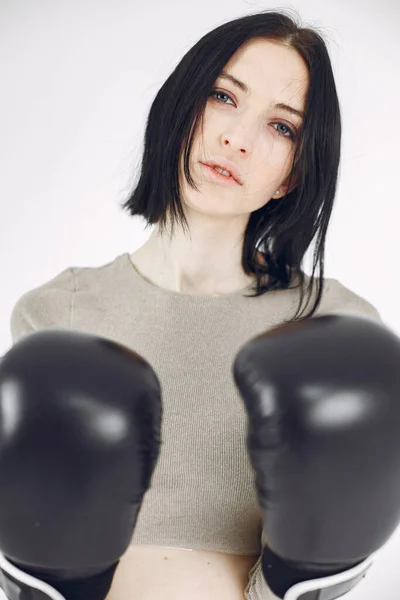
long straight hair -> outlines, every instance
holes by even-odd
[[[192,188],[197,189],[190,173],[189,159],[194,137],[202,120],[206,104],[216,80],[228,61],[249,40],[261,39],[281,43],[297,51],[307,66],[309,74],[309,85],[306,98],[304,119],[297,138],[288,184],[288,193],[280,199],[269,199],[265,205],[251,213],[244,236],[241,264],[245,274],[256,274],[256,283],[249,297],[256,297],[273,290],[288,289],[295,280],[301,292],[297,313],[288,322],[310,318],[318,308],[323,294],[325,241],[336,192],[340,158],[341,130],[340,108],[331,63],[324,40],[317,31],[297,25],[293,18],[283,13],[266,10],[225,23],[204,36],[185,55],[157,93],[150,110],[146,126],[140,178],[121,207],[132,216],[142,216],[146,222],[146,226],[157,223],[162,233],[167,228],[167,218],[171,220],[171,237],[176,222],[185,230],[190,229],[184,213],[179,178],[179,165],[183,149],[185,179]],[[305,275],[301,267],[305,254],[315,236],[317,236],[311,277]],[[301,318],[301,308],[306,292],[310,300],[315,280],[317,284],[316,299],[309,313]],[[257,250],[263,255],[266,264],[258,264]],[[297,184],[293,190],[291,185],[294,180]],[[319,266],[319,277],[314,276]]]

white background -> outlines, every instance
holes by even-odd
[[[268,8],[294,8],[305,25],[321,27],[333,64],[343,118],[342,158],[336,203],[328,235],[325,276],[335,278],[376,306],[387,325],[400,336],[398,265],[399,250],[400,102],[400,2],[396,0],[300,0],[294,4],[275,4],[271,2],[161,0],[144,3],[136,0],[70,0],[66,2],[40,0],[0,0],[0,256],[1,284],[0,356],[12,345],[8,322],[14,304],[23,293],[47,281],[69,266],[98,266],[110,262],[119,254],[136,250],[150,235],[141,220],[131,218],[118,206],[130,188],[134,173],[140,162],[145,121],[156,93],[184,54],[206,33],[226,21]],[[364,581],[345,597],[351,600],[398,600],[400,596],[400,530],[395,532]],[[305,268],[310,273],[310,253]]]

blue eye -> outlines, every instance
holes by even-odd
[[[284,123],[280,122],[276,123],[273,124],[275,125],[280,125],[286,128],[288,132],[288,135],[280,132],[278,130],[278,132],[282,137],[291,138],[293,141],[296,137],[296,136],[295,132]],[[220,91],[216,90],[214,90],[208,95],[215,98],[217,102],[226,104],[226,102],[224,102],[217,98],[218,95],[222,96],[226,96],[228,98],[233,101],[231,97],[225,92]]]

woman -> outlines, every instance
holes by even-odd
[[[246,420],[230,371],[237,349],[254,336],[275,324],[340,310],[380,317],[374,307],[333,279],[324,280],[324,245],[336,191],[340,156],[341,124],[339,105],[331,64],[324,41],[316,31],[301,27],[285,14],[268,11],[233,20],[208,33],[186,54],[156,96],[149,115],[140,180],[122,207],[132,216],[140,216],[156,226],[147,242],[133,253],[126,253],[100,268],[70,267],[49,282],[25,294],[14,307],[11,323],[14,342],[33,330],[63,326],[111,338],[135,349],[153,366],[162,383],[164,410],[161,453],[128,548],[119,564],[106,600],[244,600],[266,600],[274,597],[264,582],[259,561],[262,545],[262,529],[252,470],[246,453]],[[316,233],[318,237],[312,276],[306,276],[300,266]],[[306,291],[314,299],[306,315],[300,311]],[[317,280],[313,278],[318,263],[321,271]],[[215,165],[229,171],[217,174]]]

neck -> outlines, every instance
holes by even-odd
[[[146,243],[131,255],[131,260],[139,272],[158,287],[185,294],[198,295],[221,295],[238,292],[255,283],[255,275],[245,275],[241,265],[241,258],[242,248],[237,241],[223,244],[220,240],[210,238],[202,241],[192,237],[180,235],[173,237],[171,241],[168,235],[161,236],[156,228]]]

